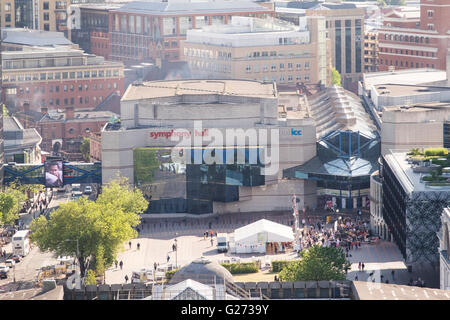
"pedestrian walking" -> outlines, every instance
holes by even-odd
[[[168,254],[167,256],[166,260],[167,258],[167,264],[169,262],[170,258],[170,256]]]
[[[137,243],[137,250],[140,250],[140,243]]]
[[[355,276],[355,281],[358,281],[358,275]]]
[[[176,251],[176,246],[174,243],[172,246],[172,251]]]
[[[125,282],[127,283],[129,279],[127,275],[125,275]]]
[[[358,270],[361,271],[361,262],[359,262],[358,266]]]
[[[364,267],[365,267],[364,263],[362,263],[361,266],[362,271],[364,271]]]
[[[154,263],[154,268],[155,272],[157,268],[157,263],[155,261]]]
[[[129,241],[129,249],[131,249],[132,245],[131,241]]]
[[[391,271],[392,279],[393,280],[395,280],[395,271],[393,270]]]
[[[211,246],[213,246],[213,242],[214,242],[213,238],[211,236]]]
[[[123,269],[123,261],[120,261],[119,265],[121,270]]]

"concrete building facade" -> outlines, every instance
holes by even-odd
[[[305,19],[302,24],[302,28],[279,21],[242,17],[233,17],[231,24],[224,26],[214,26],[188,31],[186,40],[181,42],[183,57],[189,64],[193,78],[230,79],[244,79],[264,81],[275,81],[279,85],[286,85],[295,86],[298,82],[311,83],[321,83],[327,86],[331,84],[329,47],[330,43],[326,39],[325,20],[321,17]]]
[[[342,83],[345,88],[354,92],[357,92],[357,83],[361,78],[364,71],[364,21],[365,9],[356,7],[354,4],[344,3],[327,3],[315,1],[307,2],[294,1],[283,4],[277,4],[276,11],[276,17],[289,21],[295,22],[302,16],[324,16],[326,20],[327,37],[331,40],[331,55],[332,65],[338,70],[341,75]]]
[[[119,173],[146,192],[150,191],[151,197],[149,212],[154,213],[223,213],[291,210],[291,202],[294,192],[300,199],[300,207],[314,207],[316,199],[315,181],[283,179],[283,170],[308,161],[316,155],[316,133],[312,119],[295,118],[279,120],[276,84],[272,83],[263,83],[252,81],[222,80],[194,80],[190,81],[169,81],[145,82],[141,85],[133,85],[128,88],[121,102],[121,123],[117,125],[107,125],[102,132],[102,175],[104,184]],[[262,175],[262,168],[247,161],[245,165],[236,164],[226,165],[222,171],[222,165],[190,164],[175,159],[171,150],[176,150],[179,141],[171,136],[183,136],[200,140],[198,147],[187,147],[181,154],[196,156],[198,150],[207,150],[211,142],[213,132],[219,132],[226,136],[228,129],[243,137],[254,131],[259,133],[247,141],[239,138],[232,150],[245,153],[247,158],[252,153],[251,149],[261,150],[268,149],[273,156],[278,151],[279,159],[272,159],[271,165],[279,169]],[[261,132],[268,132],[266,146]],[[149,170],[154,170],[151,178],[144,177]],[[185,129],[184,133],[173,133],[177,129]],[[202,125],[201,129],[195,126],[199,120]],[[139,165],[145,169],[148,164],[150,169],[139,170]],[[272,135],[273,130],[278,133],[278,138]],[[258,157],[267,157],[260,153]]]
[[[370,72],[374,72],[378,71],[378,53],[379,49],[378,42],[378,33],[376,29],[371,31],[367,31],[364,36],[364,73]]]
[[[66,37],[70,38],[70,34],[68,30],[68,23],[67,23],[69,15],[68,8],[71,0],[1,0],[0,4],[1,8],[0,15],[0,19],[1,27],[9,27],[26,28],[47,31],[58,31],[63,32]]]
[[[388,227],[385,222],[383,218],[383,192],[382,183],[379,171],[375,171],[371,176],[370,185],[370,222],[371,230],[375,236],[376,235],[385,240],[392,241],[391,235]]]
[[[273,16],[274,10],[249,1],[229,1],[197,2],[169,1],[163,2],[145,2],[135,1],[125,4],[120,8],[109,12],[109,26],[111,53],[110,59],[121,61],[136,61],[151,60],[181,61],[180,41],[185,40],[187,31],[191,29],[200,28],[206,25],[217,25],[228,24],[233,16],[250,16],[262,18]]]

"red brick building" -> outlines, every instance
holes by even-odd
[[[228,24],[232,16],[250,16],[262,18],[274,15],[274,9],[260,5],[254,2],[242,0],[243,1],[185,2],[146,2],[136,1],[125,4],[121,8],[109,11],[109,27],[111,54],[110,59],[124,62],[150,60],[181,61],[180,41],[185,40],[187,30],[213,24]]]
[[[20,110],[25,103],[29,103],[31,110],[38,111],[42,108],[55,109],[62,109],[72,106],[76,109],[93,109],[105,100],[111,93],[117,93],[120,97],[124,91],[124,77],[123,64],[119,62],[106,61],[103,57],[87,54],[80,50],[64,47],[54,48],[24,48],[24,51],[10,51],[2,53],[3,63],[2,81],[5,92],[7,106]]]
[[[396,9],[386,13],[384,17],[384,25],[379,31],[379,71],[387,71],[390,67],[396,69],[419,68],[429,68],[446,70],[446,55],[447,51],[450,46],[450,2],[447,0],[421,0],[420,13],[412,11]]]
[[[50,152],[55,141],[62,140],[62,150],[69,160],[76,161],[83,160],[79,149],[84,136],[90,138],[92,134],[96,134],[100,133],[102,128],[112,117],[117,115],[109,111],[75,111],[73,107],[67,107],[64,112],[49,112],[47,108],[42,108],[42,113],[43,117],[34,125],[42,138],[41,149]]]

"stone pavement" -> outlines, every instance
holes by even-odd
[[[415,280],[420,276],[425,282],[427,287],[439,288],[439,271],[414,269],[412,273],[409,273],[405,264],[399,248],[392,242],[384,241],[380,241],[376,244],[362,244],[360,248],[348,251],[352,256],[348,258],[352,265],[346,279],[354,280],[357,275],[359,281],[371,281],[379,282],[388,280],[391,283],[407,285],[411,278]],[[364,271],[358,271],[358,265],[360,261],[365,264]],[[394,269],[394,279],[391,272]],[[370,276],[371,272],[374,275]]]
[[[201,236],[184,235],[177,237],[178,248],[177,252],[172,251],[172,247],[175,237],[171,237],[163,236],[162,238],[150,237],[152,238],[142,237],[132,240],[132,246],[130,250],[128,243],[124,244],[123,251],[118,254],[118,262],[123,261],[123,269],[117,268],[114,265],[106,271],[106,283],[110,284],[125,283],[125,274],[130,280],[133,271],[138,271],[143,268],[152,269],[155,262],[161,265],[167,263],[167,256],[170,257],[169,263],[176,264],[180,267],[187,264],[203,255],[209,259],[217,261],[232,258],[230,253],[219,253],[216,248],[217,242],[215,237],[213,237],[213,245],[211,245],[211,237],[205,239]],[[240,255],[231,255],[241,260],[239,261],[250,261],[253,259],[262,259],[263,263],[272,259],[280,260],[283,259],[291,259],[295,257],[295,253],[282,254],[266,256],[256,254]],[[137,243],[140,243],[140,250],[137,249]]]

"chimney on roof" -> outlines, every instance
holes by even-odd
[[[24,113],[28,113],[30,109],[30,104],[28,102],[24,102],[23,107],[23,109]]]
[[[66,120],[72,119],[76,118],[75,117],[74,107],[72,106],[68,106],[67,108],[66,106],[65,112],[65,116]]]

